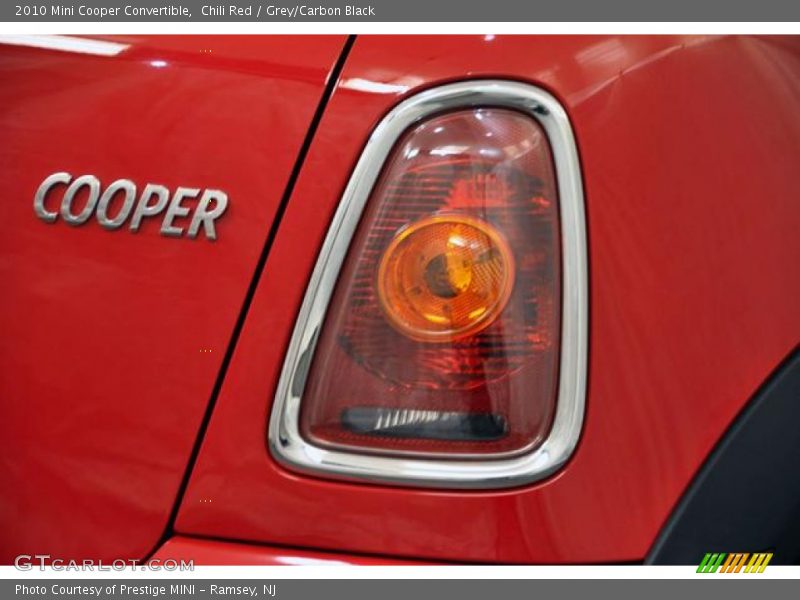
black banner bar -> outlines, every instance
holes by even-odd
[[[793,0],[670,0],[657,1],[637,0],[461,0],[450,2],[434,2],[423,0],[311,0],[307,4],[293,0],[232,0],[216,3],[188,0],[174,2],[154,0],[80,0],[76,2],[52,0],[3,0],[0,4],[0,21],[17,22],[333,22],[646,22],[763,22],[800,21],[800,2]]]
[[[73,579],[7,580],[0,582],[0,597],[36,600],[75,600],[98,599],[109,600],[213,600],[217,599],[304,600],[345,600],[417,600],[453,598],[460,600],[529,600],[537,598],[647,598],[651,600],[673,600],[677,598],[719,597],[734,600],[756,597],[789,598],[796,596],[797,585],[795,580],[767,579],[753,575],[727,578],[717,574],[682,580],[574,580],[382,580],[378,579],[346,580],[268,580],[246,579],[216,580],[166,580]]]

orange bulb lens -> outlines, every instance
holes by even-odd
[[[560,345],[561,307],[559,204],[553,161],[546,134],[534,117],[511,109],[471,108],[433,116],[412,126],[395,143],[372,190],[345,259],[322,326],[304,390],[299,421],[301,435],[316,445],[389,455],[452,457],[505,457],[531,451],[546,438],[554,416]]]
[[[389,322],[401,333],[413,339],[426,342],[442,342],[473,335],[489,326],[505,307],[512,290],[514,278],[513,256],[507,242],[496,228],[483,220],[456,214],[433,215],[413,223],[398,233],[385,252],[379,267],[377,286],[381,306]]]

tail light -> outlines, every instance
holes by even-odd
[[[288,467],[335,477],[434,487],[507,487],[541,479],[565,463],[577,443],[583,416],[586,349],[586,267],[582,196],[577,155],[567,116],[553,97],[535,87],[513,82],[477,81],[449,85],[424,92],[403,102],[382,121],[369,141],[349,183],[315,268],[287,355],[270,424],[269,439],[273,454]]]

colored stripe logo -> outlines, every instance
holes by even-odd
[[[706,553],[696,572],[701,573],[737,573],[741,572],[748,573],[763,573],[773,556],[773,553]]]

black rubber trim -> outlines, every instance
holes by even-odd
[[[771,564],[797,564],[800,559],[800,350],[796,347],[753,398],[718,444],[686,492],[660,534],[646,559],[645,564],[698,565],[706,552],[775,552]]]
[[[298,178],[328,102],[334,91],[348,55],[355,41],[355,36],[348,36],[338,58],[327,79],[324,90],[298,154],[257,262],[240,311],[213,387],[210,400],[205,411],[164,532],[156,544],[143,560],[149,559],[174,533],[174,525],[196,462],[226,375],[263,270]]]

